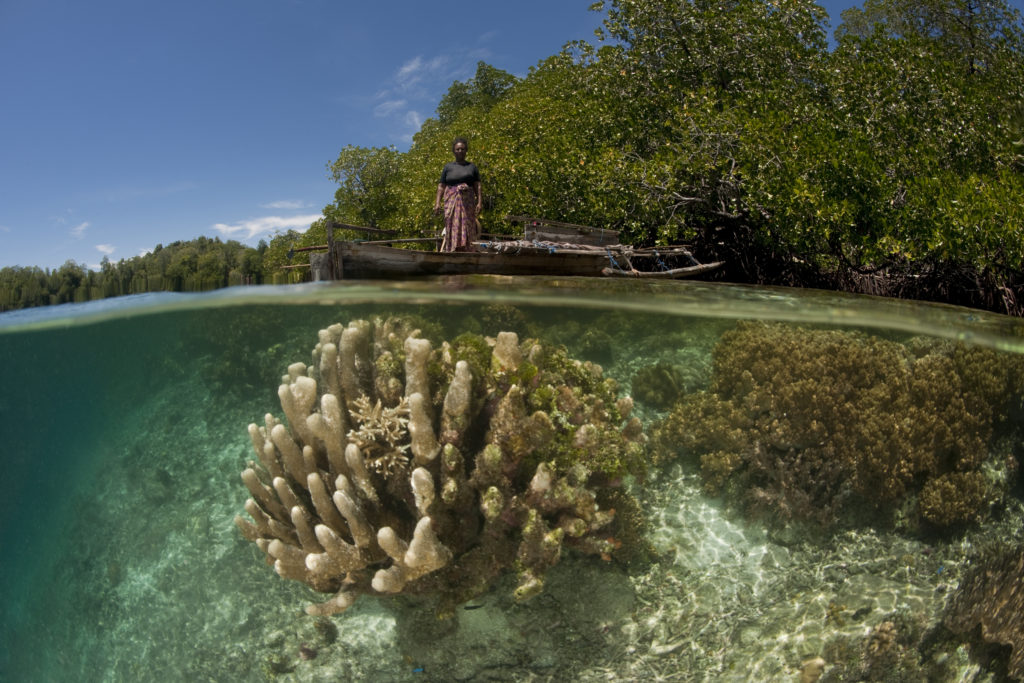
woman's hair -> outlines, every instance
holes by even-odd
[[[461,137],[456,137],[453,141],[451,147],[454,152],[455,146],[459,143],[463,143],[466,147],[468,151],[469,146],[467,138]]]

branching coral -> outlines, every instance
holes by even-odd
[[[938,526],[943,527],[969,522],[978,521],[985,509],[990,495],[988,483],[981,472],[969,471],[967,472],[951,472],[928,480],[923,486],[918,499],[918,503],[922,516]]]
[[[700,462],[707,489],[742,498],[749,510],[782,519],[816,520],[827,526],[846,513],[869,509],[891,514],[907,496],[921,493],[920,516],[939,528],[976,519],[1001,492],[982,472],[989,463],[993,431],[1002,424],[1006,407],[1020,396],[1021,358],[1000,356],[995,351],[918,338],[906,345],[858,333],[806,329],[778,324],[743,323],[724,335],[715,349],[711,390],[686,397],[656,432],[661,455],[680,453]]]
[[[600,501],[625,494],[608,489],[621,476],[642,469],[645,438],[626,398],[617,398],[613,381],[603,379],[600,367],[570,359],[561,350],[505,332],[490,340],[468,334],[436,347],[402,318],[337,324],[320,331],[311,366],[291,364],[278,392],[287,425],[268,413],[263,426],[249,425],[249,432],[259,463],[251,462],[241,476],[252,496],[245,507],[253,521],[235,518],[244,536],[257,544],[280,576],[303,582],[335,597],[306,609],[311,614],[331,614],[346,610],[360,593],[411,593],[440,595],[443,610],[484,591],[502,571],[514,567],[518,573],[517,597],[526,598],[542,589],[545,571],[557,562],[564,547],[607,556],[618,544],[609,534],[614,512]]]

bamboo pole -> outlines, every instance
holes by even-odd
[[[359,231],[368,233],[385,234],[398,234],[398,231],[362,226],[358,226],[334,221],[330,221],[329,225],[336,229]]]
[[[401,238],[382,240],[376,240],[358,241],[357,244],[376,245],[384,245],[400,243],[421,243],[436,242],[438,238],[436,237],[423,237],[421,238]]]
[[[602,269],[602,274],[606,276],[615,277],[660,278],[675,278],[703,274],[717,269],[724,265],[724,262],[715,262],[663,271],[653,271],[649,272],[632,270],[628,271],[606,267]]]

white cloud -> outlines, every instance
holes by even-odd
[[[416,56],[401,66],[396,74],[396,78],[401,81],[405,78],[410,77],[418,71],[419,71],[423,63],[422,56]]]
[[[71,235],[77,238],[82,238],[87,230],[90,226],[90,223],[86,221],[79,224],[74,227],[70,230]]]
[[[275,216],[262,217],[239,222],[231,225],[222,223],[215,224],[212,228],[227,236],[239,236],[250,239],[258,235],[270,234],[272,231],[294,229],[301,232],[307,230],[310,224],[323,217],[319,214],[310,214],[287,217]]]
[[[363,102],[372,106],[372,113],[375,118],[390,119],[394,126],[390,136],[407,144],[423,124],[424,116],[421,112],[430,112],[425,116],[430,116],[440,99],[455,80],[465,81],[473,77],[478,61],[490,59],[490,52],[485,46],[475,47],[457,47],[447,54],[430,58],[419,55],[407,60],[398,67],[394,74],[372,98]],[[493,39],[497,32],[489,32],[481,35],[479,42],[485,43]]]
[[[399,87],[403,89],[408,89],[420,82],[424,79],[435,75],[442,71],[447,62],[447,58],[442,55],[426,61],[420,56],[416,56],[401,66],[396,74],[395,79]]]
[[[10,233],[11,232],[11,228],[5,225],[0,224],[0,232]]]
[[[94,245],[96,249],[103,254],[108,256],[114,253],[116,249],[113,245],[105,244]]]
[[[376,106],[373,113],[375,117],[385,117],[390,115],[406,106],[407,101],[403,99],[399,99],[397,100],[389,100],[381,103]]]
[[[299,209],[308,208],[309,204],[299,200],[281,200],[260,205],[261,208],[276,209]]]

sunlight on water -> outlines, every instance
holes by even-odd
[[[904,650],[889,660],[890,672],[974,681],[984,675],[963,641],[941,650],[919,649],[938,625],[972,558],[994,541],[1021,544],[1023,515],[1014,462],[1022,457],[1021,385],[1009,386],[1009,406],[978,429],[976,443],[985,443],[976,470],[999,493],[978,523],[950,533],[922,530],[908,498],[886,523],[857,518],[824,531],[770,519],[775,513],[797,514],[794,499],[772,498],[771,466],[754,462],[766,472],[749,494],[767,516],[750,515],[736,479],[710,494],[706,479],[725,445],[700,457],[670,457],[656,450],[722,436],[694,423],[661,429],[672,410],[724,381],[715,366],[742,345],[743,321],[779,322],[812,330],[856,330],[882,353],[900,349],[941,369],[976,364],[1013,374],[1024,351],[1024,323],[1018,319],[954,307],[800,290],[758,288],[690,282],[644,282],[480,276],[382,284],[369,283],[229,289],[202,295],[157,294],[0,314],[0,417],[4,473],[0,493],[0,598],[0,680],[353,680],[471,680],[480,678],[575,680],[794,680],[820,657],[825,676],[877,675],[875,654],[891,630]],[[656,459],[645,478],[627,482],[647,520],[634,539],[634,554],[607,558],[564,552],[535,599],[517,604],[512,572],[448,619],[439,621],[428,604],[365,596],[344,614],[316,619],[301,612],[305,605],[328,598],[277,576],[232,523],[248,496],[238,474],[254,456],[245,425],[281,412],[277,388],[289,363],[309,360],[319,330],[334,323],[394,315],[414,316],[437,341],[509,331],[567,348],[570,357],[598,364],[634,402]],[[730,436],[750,458],[780,427],[751,424],[758,445]],[[817,453],[829,412],[816,410],[818,442],[789,445],[790,452]],[[730,414],[722,403],[705,402],[706,419]],[[842,350],[845,341],[807,335]],[[790,329],[765,327],[766,339]],[[961,419],[949,408],[941,420]],[[965,417],[983,421],[976,407]]]

